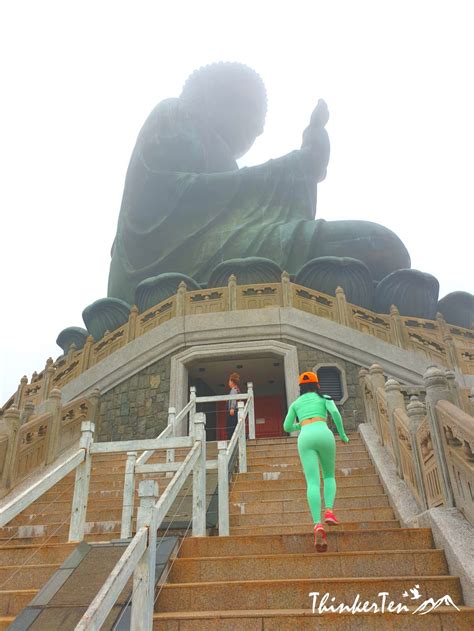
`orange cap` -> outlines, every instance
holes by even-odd
[[[303,372],[299,377],[299,383],[300,385],[306,383],[319,383],[318,377],[317,377],[316,373],[307,371],[309,372]]]

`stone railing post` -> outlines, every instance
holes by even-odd
[[[390,327],[392,336],[392,340],[394,344],[402,348],[407,348],[404,326],[401,320],[399,310],[395,305],[391,305],[390,312]]]
[[[151,631],[153,627],[153,611],[155,592],[156,545],[157,537],[156,530],[155,506],[159,493],[159,487],[157,481],[149,479],[140,481],[139,490],[140,504],[137,516],[137,531],[143,527],[148,527],[148,546],[137,565],[133,574],[133,585],[130,629],[136,629],[142,631]]]
[[[409,421],[410,439],[411,448],[414,460],[417,486],[422,504],[420,507],[423,510],[428,510],[428,505],[426,495],[422,470],[422,466],[421,455],[419,451],[416,437],[418,428],[424,420],[426,416],[426,407],[416,396],[412,396],[406,410]]]
[[[138,309],[136,305],[131,305],[128,321],[127,342],[133,341],[135,338],[137,333],[137,329]]]
[[[342,287],[337,287],[335,292],[336,296],[336,309],[338,321],[341,325],[350,326],[346,296]]]
[[[19,431],[21,426],[20,413],[16,406],[11,406],[4,414],[4,423],[5,432],[8,437],[8,444],[1,482],[1,486],[6,489],[10,488],[14,482],[17,459],[19,436]]]
[[[463,407],[459,387],[454,371],[450,370],[444,372],[448,383],[448,387],[453,399],[454,404],[461,409],[463,409]]]
[[[365,421],[373,425],[373,421],[369,402],[367,401],[366,388],[365,390],[366,383],[366,379],[369,374],[368,370],[362,367],[359,371],[358,376],[359,386],[364,407],[365,413]]]
[[[185,282],[181,281],[179,284],[176,296],[176,316],[184,316],[186,309],[186,300],[187,286]]]
[[[25,389],[28,384],[28,379],[25,374],[21,379],[17,390],[14,397],[13,405],[19,409],[23,408],[23,403],[24,393]]]
[[[375,363],[369,367],[369,379],[373,396],[372,407],[373,418],[380,443],[383,445],[384,443],[383,433],[380,419],[377,398],[377,392],[378,388],[384,388],[385,380],[382,367],[378,364]]]
[[[45,404],[46,411],[51,414],[51,418],[46,459],[46,465],[48,465],[55,460],[59,453],[60,438],[62,419],[61,392],[59,389],[55,388],[51,390],[51,391],[48,399]]]
[[[247,472],[246,444],[246,434],[245,423],[244,421],[242,430],[240,432],[238,440],[239,462],[239,473],[243,473]],[[238,424],[243,417],[244,404],[243,401],[238,401],[237,405],[238,405],[237,411],[238,419]]]
[[[401,409],[405,412],[405,400],[400,390],[400,386],[399,382],[393,379],[388,379],[384,386],[386,395],[387,409],[389,421],[390,432],[393,448],[393,452],[395,456],[395,462],[398,475],[402,480],[404,476],[401,461],[400,449],[398,437],[398,432],[396,427],[395,412],[396,409]]]
[[[249,405],[248,417],[249,439],[254,440],[256,435],[255,424],[255,412],[254,397],[253,382],[247,382],[247,391],[250,397],[251,397],[251,401]]]
[[[229,479],[227,455],[227,441],[218,441],[217,445],[218,451],[218,524],[219,536],[229,536]]]
[[[433,446],[439,472],[445,506],[450,507],[454,507],[454,500],[441,437],[441,432],[436,411],[436,403],[440,400],[445,400],[454,403],[449,387],[444,370],[434,366],[430,366],[426,371],[424,375],[424,381],[426,389],[426,397],[425,399]]]
[[[91,360],[92,348],[94,344],[94,338],[90,334],[86,340],[85,344],[82,350],[81,359],[82,357],[80,373],[85,372],[89,368],[91,364]]]
[[[237,309],[237,279],[235,275],[231,274],[228,280],[228,292],[229,310],[232,311]]]
[[[24,406],[23,409],[20,413],[20,424],[23,425],[29,421],[35,413],[35,406],[31,401],[27,401]]]
[[[127,453],[127,459],[125,469],[123,499],[121,529],[121,539],[126,539],[131,537],[132,533],[132,523],[134,508],[135,480],[135,466],[137,458],[137,451],[131,451]]]
[[[285,271],[283,271],[281,276],[282,292],[282,307],[293,307],[292,292],[289,274]]]
[[[459,370],[457,355],[457,352],[453,338],[447,331],[443,336],[443,341],[445,345],[446,349],[447,360],[448,368],[451,370]]]
[[[55,371],[52,358],[48,358],[46,362],[45,368],[43,374],[43,383],[41,391],[41,402],[45,402],[49,397],[50,391],[52,390],[53,380],[54,375]]]
[[[193,498],[192,521],[192,536],[204,536],[206,533],[206,431],[205,427],[206,417],[204,413],[198,413],[194,415],[194,426],[195,424],[194,435],[195,441],[200,442],[201,446],[200,453],[193,470]]]
[[[84,536],[85,525],[88,501],[91,466],[91,460],[90,447],[93,441],[93,436],[95,429],[94,423],[90,421],[83,421],[81,427],[81,437],[79,447],[85,450],[85,459],[76,469],[74,492],[72,503],[71,519],[68,542],[77,541],[79,542],[83,540]]]

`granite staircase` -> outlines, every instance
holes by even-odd
[[[463,596],[458,576],[450,576],[444,552],[435,548],[431,530],[402,528],[394,513],[359,434],[354,432],[348,445],[337,439],[336,478],[338,487],[335,511],[341,522],[340,526],[328,526],[328,552],[318,554],[313,546],[312,522],[306,501],[306,489],[296,448],[296,439],[258,439],[248,443],[248,473],[234,474],[231,491],[230,537],[185,538],[172,565],[166,582],[157,589],[153,629],[163,631],[200,631],[205,628],[220,631],[283,631],[323,629],[339,630],[420,629],[474,630],[474,609],[463,606]],[[352,605],[358,594],[362,605],[366,600],[373,609],[363,613],[318,612],[319,605],[325,593],[329,594],[324,606]],[[428,614],[412,613],[427,598],[440,599],[449,595],[459,611],[447,600]],[[401,613],[389,612],[389,602],[409,608]],[[385,613],[381,614],[382,600],[378,592],[386,592]],[[316,592],[314,613],[312,592]],[[374,603],[380,612],[374,613]]]
[[[77,544],[68,542],[70,518],[75,476],[74,472],[67,476],[0,530],[0,631],[5,630],[38,593],[74,550]],[[93,455],[88,507],[86,521],[86,542],[105,542],[120,539],[123,490],[126,454]],[[163,525],[165,529],[172,521],[172,526],[168,533],[185,531],[192,515],[192,475],[172,505]],[[209,471],[207,475],[207,500],[208,506],[217,483],[217,471]],[[171,480],[164,473],[151,476],[136,476],[136,490],[139,480],[145,477],[154,477],[158,479],[161,494]],[[207,459],[216,459],[217,443],[209,443],[207,447]],[[153,455],[149,462],[165,462],[165,452]],[[176,460],[183,460],[188,450],[176,450]],[[137,491],[135,497],[135,517],[139,501]],[[101,588],[99,584],[95,593]]]

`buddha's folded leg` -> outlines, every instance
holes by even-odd
[[[410,257],[406,248],[397,235],[390,230],[378,224],[366,221],[359,221],[353,220],[328,222],[324,220],[304,221],[304,234],[300,225],[290,252],[288,254],[287,267],[291,273],[295,273],[308,261],[314,258],[325,256],[350,257],[361,261],[366,264],[375,280],[379,280],[395,270],[410,268],[411,264]]]

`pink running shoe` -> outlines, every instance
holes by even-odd
[[[339,525],[340,522],[338,520],[334,514],[330,509],[326,509],[324,516],[324,522],[328,524],[335,525]]]
[[[322,524],[319,523],[314,526],[314,542],[317,552],[326,552],[327,548],[327,535]]]

